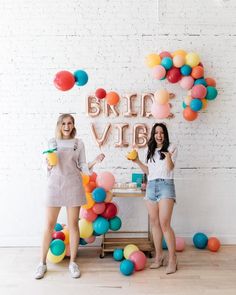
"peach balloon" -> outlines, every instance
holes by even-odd
[[[163,89],[156,91],[154,94],[154,101],[155,99],[156,103],[161,104],[167,104],[165,103],[169,102],[169,100],[170,96],[168,91],[164,89]]]
[[[158,80],[162,79],[164,78],[166,74],[166,69],[161,65],[157,65],[159,66],[154,67],[153,72],[153,77]]]
[[[185,57],[181,55],[175,55],[173,58],[173,62],[174,66],[178,68],[182,67],[185,63]]]
[[[115,178],[112,173],[108,172],[102,172],[98,174],[96,181],[98,187],[102,187],[103,188],[107,191],[111,190],[113,187],[115,183]]]
[[[175,57],[177,55],[181,55],[179,56],[185,57],[187,54],[187,52],[181,49],[179,50],[177,50],[172,53],[172,56]]]

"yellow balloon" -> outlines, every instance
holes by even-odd
[[[57,256],[53,254],[52,253],[50,249],[49,250],[47,254],[47,260],[51,262],[52,263],[58,263],[63,260],[64,256],[65,258],[66,248],[64,251],[61,255]]]
[[[206,98],[204,98],[202,99],[203,107],[202,105],[202,110],[205,110],[207,108],[208,102]]]
[[[160,65],[161,61],[161,59],[159,55],[155,53],[151,53],[153,54],[149,54],[146,58],[146,65],[151,68],[155,67],[156,65]]]
[[[191,52],[187,54],[185,58],[186,60],[186,64],[192,67],[193,67],[197,66],[200,62],[200,58],[199,55],[193,52]]]
[[[82,175],[82,181],[84,186],[88,184],[90,179],[89,175],[83,174]]]
[[[181,55],[179,56],[185,57],[187,54],[187,52],[181,49],[179,50],[177,50],[171,54],[173,55],[171,56],[175,57],[177,55]]]
[[[134,252],[139,250],[139,249],[136,245],[132,244],[127,245],[124,249],[124,257],[127,259],[129,259],[129,256]]]
[[[87,203],[81,207],[85,208],[83,209],[88,209],[92,208],[95,203],[95,202],[92,197],[92,194],[90,193],[86,193],[86,197]]]
[[[68,228],[64,227],[62,231],[64,233],[65,237],[64,243],[67,244],[69,244],[69,232]]]
[[[90,222],[85,219],[80,219],[79,221],[80,237],[83,238],[88,238],[92,235],[93,231],[93,226],[92,222]]]
[[[156,103],[161,104],[166,104],[169,100],[169,98],[170,96],[168,91],[164,89],[161,89],[157,91],[154,94],[154,101],[155,99]]]

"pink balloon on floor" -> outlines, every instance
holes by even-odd
[[[170,114],[170,107],[169,103],[163,104],[162,105],[160,104],[153,103],[151,107],[151,114],[152,114],[154,118],[158,119],[162,119],[167,118]]]
[[[145,267],[147,259],[145,255],[142,251],[137,251],[133,252],[129,257],[129,261],[130,260],[134,263],[135,269],[136,271],[143,270]]]
[[[181,237],[176,237],[176,251],[180,252],[184,250],[185,248],[185,240]]]

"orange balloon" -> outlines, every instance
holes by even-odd
[[[195,66],[197,67],[193,67],[192,70],[191,75],[194,79],[198,79],[203,77],[204,75],[204,68],[201,66]]]
[[[82,181],[84,186],[88,184],[90,179],[89,175],[83,174],[82,175]]]
[[[216,82],[213,78],[207,77],[209,78],[205,78],[205,80],[207,84],[207,86],[211,86],[216,87]]]
[[[217,252],[219,249],[221,245],[219,240],[215,237],[212,237],[208,239],[208,243],[207,245],[209,250],[213,252]]]
[[[89,193],[91,193],[96,187],[96,183],[94,181],[90,181],[86,186],[85,184],[85,191]]]
[[[90,181],[91,181],[95,182],[97,177],[97,173],[95,172],[93,172],[91,176],[90,174]]]
[[[184,119],[188,121],[192,121],[196,119],[198,116],[198,112],[193,111],[188,105],[183,111],[183,115]]]
[[[107,104],[112,105],[117,105],[120,99],[119,95],[115,92],[111,91],[112,92],[108,92],[105,98],[106,98],[107,102]]]
[[[94,201],[91,193],[86,193],[86,197],[87,203],[84,205],[81,206],[85,209],[89,209],[92,208],[95,203],[95,201]]]
[[[202,98],[204,99],[201,99],[202,103],[203,103],[202,110],[205,110],[207,108],[208,102],[206,98]]]

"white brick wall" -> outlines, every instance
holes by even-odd
[[[152,125],[153,119],[113,117],[107,119],[103,116],[93,119],[85,115],[85,97],[99,87],[117,91],[121,95],[132,92],[143,93],[166,87],[177,94],[177,98],[173,103],[174,120],[168,122],[171,139],[179,145],[179,155],[176,170],[176,182],[178,201],[174,215],[174,225],[177,235],[189,237],[198,230],[219,236],[226,243],[236,243],[235,197],[236,183],[235,129],[236,125],[235,75],[236,61],[235,49],[236,45],[235,1],[213,0],[204,2],[199,0],[129,1],[119,0],[72,1],[0,0],[0,7],[0,134],[1,138],[0,153],[0,194],[2,202],[0,209],[0,245],[37,245],[41,236],[44,214],[43,205],[45,178],[42,162],[42,153],[47,139],[53,136],[56,120],[60,112],[74,112],[77,120],[78,133],[85,141],[88,159],[92,159],[99,151],[94,142],[88,129],[89,123],[95,121],[102,128],[108,120],[113,124],[117,122],[128,122],[132,127],[137,121]],[[182,117],[182,97],[186,94],[178,86],[152,80],[151,73],[144,65],[145,56],[154,51],[181,49],[199,52],[208,76],[216,77],[219,96],[214,102],[210,102],[207,111],[201,113],[199,120],[191,123],[184,121]],[[139,170],[129,162],[123,160],[127,150],[113,148],[118,134],[113,128],[112,136],[102,150],[106,155],[106,160],[96,170],[111,170],[116,176],[118,181],[130,181],[131,173]],[[58,91],[52,84],[55,73],[62,69],[73,71],[83,67],[89,74],[90,81],[86,86],[65,92]],[[143,216],[143,227],[146,227],[146,213],[141,201],[137,209],[137,216]],[[131,126],[126,138],[131,142]],[[120,204],[121,210],[130,211],[132,206],[124,210],[124,205]],[[60,219],[65,221],[64,210]],[[125,109],[124,101],[119,108]],[[141,151],[142,158],[145,152]]]

